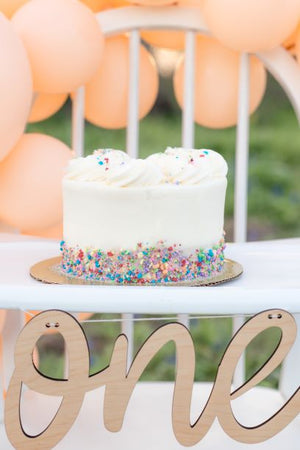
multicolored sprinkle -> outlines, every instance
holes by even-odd
[[[62,271],[68,276],[111,284],[125,284],[152,285],[188,281],[215,276],[221,271],[224,264],[224,256],[225,242],[223,238],[212,249],[197,249],[192,253],[188,255],[182,250],[180,244],[168,245],[163,241],[159,241],[154,247],[142,243],[138,243],[135,250],[104,251],[99,249],[87,248],[83,250],[78,247],[68,246],[65,241],[61,241],[62,263]]]

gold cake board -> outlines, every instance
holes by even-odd
[[[103,285],[126,286],[185,286],[189,287],[212,286],[231,281],[239,277],[243,272],[243,267],[239,263],[229,259],[225,259],[222,271],[213,277],[201,278],[190,281],[174,282],[152,284],[141,284],[131,283],[121,284],[112,282],[106,282],[87,280],[80,278],[66,276],[60,269],[61,261],[61,256],[40,261],[30,268],[30,275],[35,279],[41,282],[48,284],[75,285]]]

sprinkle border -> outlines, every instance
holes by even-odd
[[[134,250],[105,251],[98,249],[90,248],[82,249],[77,246],[69,246],[65,241],[61,241],[62,264],[61,268],[64,274],[70,277],[106,283],[150,285],[172,282],[192,281],[198,278],[208,278],[216,275],[223,269],[225,242],[223,237],[218,243],[210,249],[197,249],[189,255],[185,254],[180,244],[168,245],[163,241],[159,241],[154,247],[139,242]]]

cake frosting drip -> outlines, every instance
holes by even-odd
[[[130,158],[127,154],[121,151],[108,149],[95,151],[94,154],[84,158],[78,158],[71,161],[67,170],[66,179],[82,181],[91,181],[98,182],[104,185],[120,187],[129,187],[154,186],[166,184],[182,185],[191,185],[200,184],[203,180],[216,177],[226,177],[227,171],[227,163],[221,155],[211,150],[200,150],[173,148],[169,148],[163,153],[156,153],[143,160]]]
[[[67,276],[105,283],[114,284],[162,284],[182,282],[192,282],[196,280],[215,276],[222,270],[224,263],[224,254],[225,242],[222,238],[219,243],[210,249],[195,249],[191,254],[186,254],[180,244],[166,245],[165,241],[159,241],[154,247],[139,242],[134,250],[105,251],[100,249],[89,248],[83,249],[77,246],[69,246],[65,241],[61,241],[62,263],[62,270]]]

